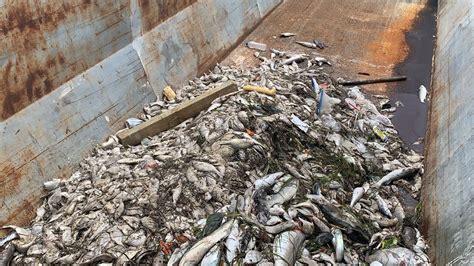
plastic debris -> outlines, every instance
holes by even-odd
[[[173,101],[176,97],[176,93],[174,91],[170,86],[166,86],[163,91],[163,94],[165,98],[169,101]]]
[[[248,91],[255,91],[259,93],[261,93],[272,96],[276,95],[276,89],[269,89],[265,87],[254,86],[250,85],[245,85],[244,87],[243,85],[243,90]]]
[[[246,42],[248,43],[246,44],[248,48],[257,50],[262,51],[266,51],[267,49],[267,45],[265,44],[253,41],[248,41],[250,42]]]

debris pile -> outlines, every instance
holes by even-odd
[[[2,259],[11,259],[13,264],[54,263],[62,264],[111,262],[121,264],[128,262],[162,265],[219,265],[223,262],[230,264],[285,265],[299,264],[378,262],[383,264],[420,263],[428,261],[423,239],[417,229],[422,165],[422,157],[404,147],[387,116],[356,87],[346,88],[339,85],[324,72],[324,65],[330,63],[323,58],[272,50],[271,59],[256,54],[263,64],[251,70],[218,65],[211,73],[195,79],[174,94],[168,91],[169,99],[148,104],[139,119],[145,121],[226,81],[232,81],[247,89],[218,98],[206,111],[174,128],[142,141],[139,146],[123,147],[114,136],[96,148],[93,154],[82,162],[79,170],[66,180],[55,180],[45,183],[48,192],[30,228],[8,227],[12,233],[2,241]]]

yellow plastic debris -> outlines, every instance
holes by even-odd
[[[271,89],[265,88],[267,87],[262,87],[250,85],[245,85],[244,87],[243,85],[243,90],[248,91],[255,91],[259,93],[261,93],[272,96],[276,95],[276,90],[275,88]]]
[[[175,99],[176,98],[176,94],[173,89],[169,86],[165,87],[163,91],[163,95],[165,96],[167,100],[171,101]]]

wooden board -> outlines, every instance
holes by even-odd
[[[146,137],[152,136],[176,126],[188,119],[197,115],[202,111],[208,108],[215,99],[224,95],[237,91],[237,85],[232,82],[227,82],[220,86],[215,88],[214,88],[195,98],[179,105],[175,108],[159,115],[131,129],[120,132],[117,135],[121,143],[125,145],[137,145]]]

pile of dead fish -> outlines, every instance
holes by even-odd
[[[378,98],[375,104],[365,96],[358,87],[348,88],[337,85],[323,70],[330,63],[323,58],[272,50],[271,56],[255,55],[263,61],[257,69],[246,69],[218,66],[210,73],[191,81],[173,95],[173,99],[150,103],[136,120],[147,120],[226,81],[233,81],[240,86],[252,85],[255,91],[242,90],[218,99],[206,111],[174,128],[142,141],[140,145],[129,147],[121,146],[113,135],[81,163],[79,170],[66,180],[52,180],[43,185],[48,194],[29,228],[9,226],[10,234],[1,240],[2,260],[16,264],[143,263],[159,265],[218,265],[224,264],[275,265],[306,265],[367,262],[377,264],[415,264],[428,262],[424,241],[417,228],[419,221],[419,198],[423,158],[405,147],[397,136],[387,113],[378,107],[388,101]]]

